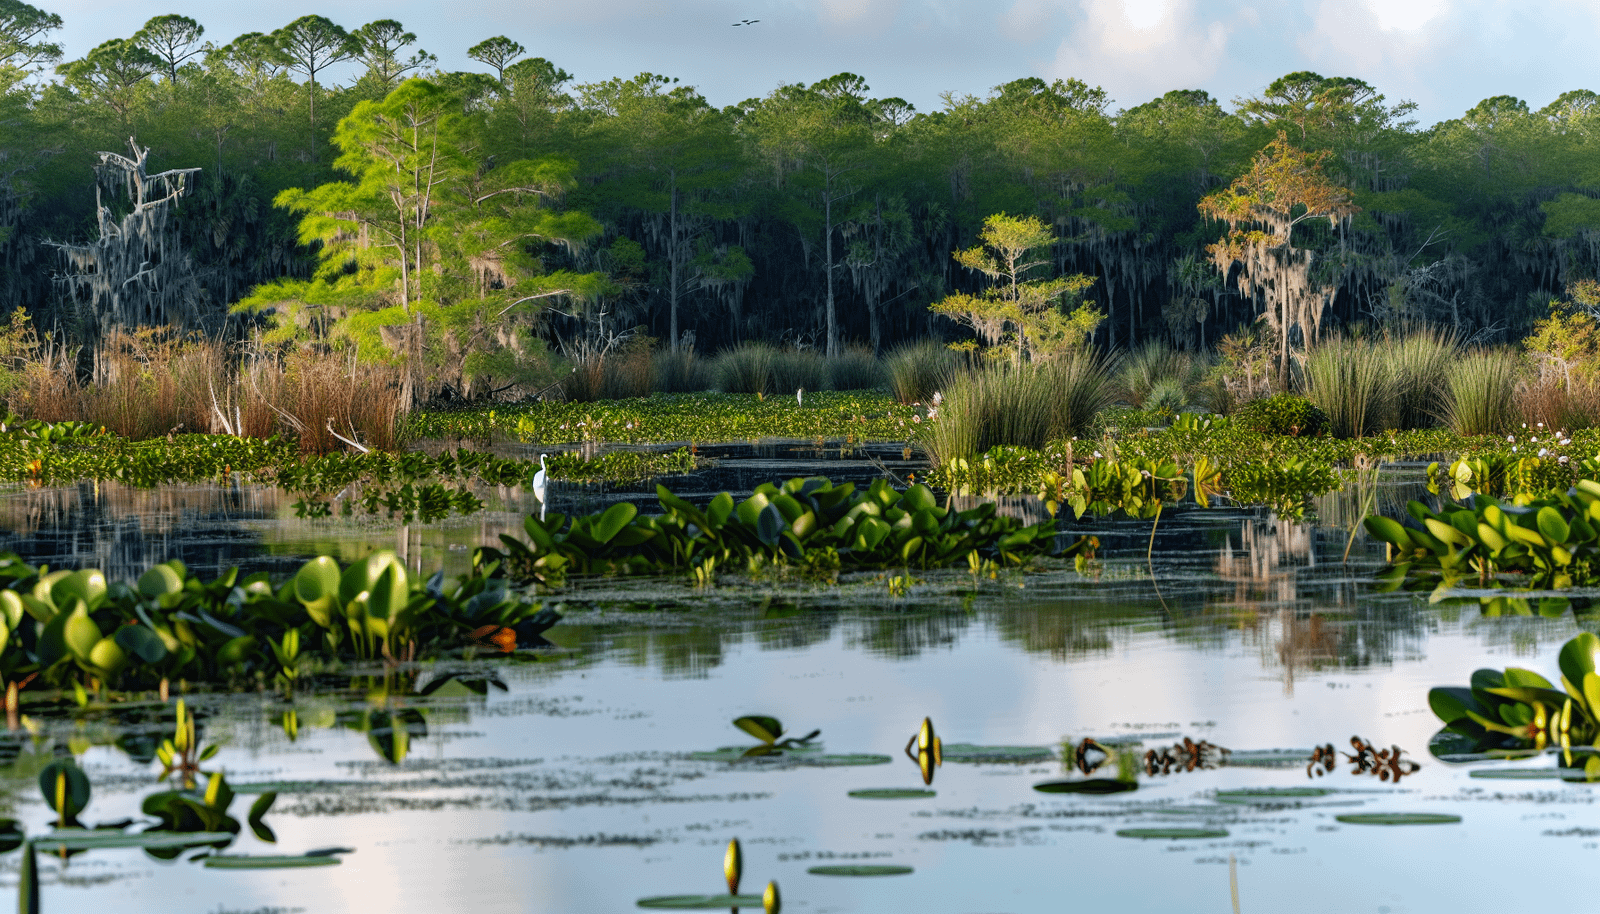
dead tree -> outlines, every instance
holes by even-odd
[[[200,324],[200,292],[189,257],[181,250],[172,217],[177,201],[191,189],[191,178],[200,168],[174,169],[150,176],[146,169],[150,148],[141,148],[133,137],[129,140],[133,157],[102,151],[95,167],[98,238],[82,245],[46,241],[61,252],[67,270],[54,278],[68,303],[81,311],[86,336],[99,340],[115,330],[146,326],[172,326],[186,331]],[[126,196],[131,209],[119,220],[104,196],[116,201]]]

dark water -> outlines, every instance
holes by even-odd
[[[1348,528],[1277,521],[1258,512],[1169,511],[1147,565],[1148,524],[1099,521],[1082,524],[1107,544],[1097,569],[975,580],[963,573],[923,574],[899,597],[881,574],[854,575],[835,588],[744,580],[701,591],[679,582],[591,581],[562,594],[569,617],[550,633],[559,648],[515,661],[439,662],[351,683],[335,679],[289,706],[269,695],[191,697],[204,716],[203,740],[223,747],[211,764],[235,783],[278,781],[274,846],[245,833],[229,853],[296,853],[333,844],[354,848],[338,867],[244,873],[152,860],[139,850],[103,850],[41,863],[45,911],[631,911],[642,896],[723,892],[720,863],[729,838],[744,842],[746,892],[777,880],[788,912],[1231,911],[1228,858],[1236,858],[1241,911],[1415,912],[1590,905],[1584,872],[1598,862],[1600,829],[1592,788],[1550,780],[1483,780],[1428,756],[1430,685],[1465,682],[1474,667],[1520,665],[1553,675],[1556,648],[1578,628],[1573,619],[1495,618],[1372,589],[1377,556],[1360,540],[1344,565]],[[169,490],[157,494],[93,488],[13,493],[5,502],[7,543],[135,570],[164,548],[197,565],[241,560],[285,568],[312,546],[406,548],[424,566],[457,560],[465,546],[517,523],[515,492],[490,515],[426,527],[284,519],[284,500],[267,491]],[[916,766],[900,752],[926,715],[948,743],[1059,748],[1088,736],[1166,747],[1186,736],[1247,754],[1273,749],[1301,759],[1326,742],[1348,750],[1351,734],[1403,750],[1423,767],[1396,785],[1341,764],[1313,780],[1302,762],[1141,775],[1139,790],[1106,797],[1037,793],[1032,784],[1065,776],[1061,759],[988,765],[946,761],[925,800],[858,800],[852,789],[922,787]],[[136,817],[160,767],[137,760],[141,744],[164,729],[153,710],[32,717],[0,784],[30,833],[48,827],[35,773],[55,752],[77,755],[95,783],[86,822]],[[748,764],[695,758],[695,753],[754,743],[729,723],[742,714],[776,715],[796,734],[821,728],[821,752],[885,755],[882,765],[820,766],[792,757]],[[1344,824],[1335,815],[1376,811],[1455,813],[1461,824],[1393,827]],[[1219,803],[1217,790],[1310,786],[1333,792],[1261,805]],[[910,865],[912,874],[864,879],[810,875],[809,867],[840,862]],[[1173,840],[1118,837],[1120,829],[1176,826],[1224,829],[1227,837]],[[422,698],[428,681],[462,669],[499,678],[482,696],[454,684]],[[413,722],[406,753],[371,728],[398,715]],[[1319,501],[1324,519],[1359,513],[1359,494]],[[18,854],[0,855],[0,890],[15,883]],[[1479,765],[1548,769],[1549,759]],[[1410,491],[1390,484],[1380,497],[1392,502]],[[293,740],[281,722],[291,709],[299,725]]]

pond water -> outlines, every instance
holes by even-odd
[[[352,849],[336,867],[233,872],[129,849],[40,858],[43,911],[632,911],[644,896],[722,893],[722,850],[736,836],[744,844],[745,893],[777,880],[787,912],[1231,911],[1229,857],[1236,859],[1240,911],[1410,912],[1589,903],[1581,873],[1600,856],[1593,788],[1554,780],[1473,778],[1483,768],[1553,771],[1550,758],[1451,766],[1429,756],[1429,686],[1463,683],[1477,666],[1523,665],[1552,675],[1557,647],[1578,630],[1574,618],[1496,618],[1373,589],[1379,557],[1361,542],[1343,565],[1352,498],[1319,501],[1327,526],[1280,522],[1258,512],[1189,510],[1164,517],[1147,565],[1148,523],[1088,522],[1107,544],[1097,569],[976,580],[965,574],[922,575],[902,597],[871,573],[829,588],[729,579],[709,591],[661,581],[591,581],[562,595],[568,618],[548,634],[555,647],[509,661],[450,661],[326,685],[288,705],[271,695],[189,696],[230,783],[277,787],[272,846],[244,830],[227,853],[292,854],[334,845]],[[239,563],[284,571],[313,551],[403,547],[423,567],[465,562],[465,549],[520,525],[521,494],[509,490],[486,514],[425,527],[292,519],[281,495],[262,489],[172,488],[154,494],[94,486],[14,492],[0,499],[0,545],[61,566],[93,564],[131,574],[174,554],[198,568]],[[171,709],[133,707],[30,717],[33,727],[3,741],[1,790],[30,835],[50,827],[35,777],[54,753],[76,753],[94,785],[85,823],[140,817],[140,799],[158,790],[150,741],[171,728]],[[1156,750],[1190,738],[1233,750],[1217,767],[1138,776],[1138,790],[1106,796],[1036,792],[1034,784],[1069,777],[1071,749],[1084,737]],[[1052,757],[971,764],[952,750],[921,799],[863,799],[851,790],[925,787],[916,764],[901,752],[926,716],[947,744],[1048,748]],[[1339,760],[1331,774],[1307,776],[1313,746],[1349,747],[1353,733],[1422,764],[1396,785]],[[736,762],[715,750],[756,744],[729,722],[749,713],[776,716],[797,736],[820,728],[816,748]],[[1455,825],[1348,825],[1336,816],[1374,811],[1460,815]],[[811,867],[839,864],[905,865],[910,875],[866,877],[812,875]],[[1136,828],[1215,829],[1226,836],[1146,840],[1117,833]],[[1309,787],[1326,793],[1233,799],[1226,791]],[[566,489],[561,510],[619,493]],[[0,888],[16,885],[19,853],[0,855]],[[880,755],[876,764],[821,764],[839,755]],[[1391,481],[1379,501],[1400,502],[1412,489]]]

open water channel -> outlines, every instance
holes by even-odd
[[[1147,523],[1084,522],[1106,542],[1097,569],[975,579],[963,573],[924,575],[901,596],[870,573],[828,588],[731,578],[706,591],[675,581],[599,581],[572,586],[550,648],[513,659],[437,662],[296,697],[190,695],[218,769],[243,792],[276,789],[271,846],[244,829],[228,853],[300,853],[317,847],[348,847],[336,867],[236,872],[126,849],[40,857],[43,911],[168,912],[630,912],[646,896],[723,893],[722,851],[735,836],[744,844],[744,893],[778,882],[788,912],[1231,911],[1229,857],[1235,859],[1241,912],[1428,912],[1587,905],[1593,894],[1581,874],[1600,862],[1598,788],[1556,780],[1551,758],[1449,765],[1430,756],[1429,687],[1464,683],[1478,666],[1527,666],[1554,678],[1556,649],[1580,627],[1575,617],[1494,617],[1404,594],[1378,594],[1371,576],[1381,558],[1358,543],[1349,565],[1341,563],[1353,504],[1335,497],[1318,502],[1327,526],[1277,521],[1259,511],[1169,512],[1146,564]],[[173,555],[205,574],[230,564],[288,572],[318,550],[352,558],[374,548],[397,548],[422,569],[464,567],[468,549],[518,527],[527,505],[517,491],[494,493],[490,512],[420,528],[359,520],[295,520],[282,493],[250,487],[177,487],[151,492],[91,486],[0,493],[0,547],[57,567],[97,566],[126,579]],[[171,708],[133,706],[30,718],[33,727],[0,739],[0,794],[31,835],[50,828],[36,773],[54,754],[75,753],[94,784],[85,823],[140,817],[140,799],[160,789],[149,750],[171,727]],[[1037,792],[1036,783],[1077,777],[1074,749],[1085,736],[1136,757],[1190,739],[1233,750],[1138,778],[1137,790],[1105,796]],[[1401,749],[1422,767],[1397,782],[1359,771],[1342,756],[1319,778],[1307,774],[1314,746],[1352,750],[1351,735]],[[729,723],[751,713],[778,717],[793,735],[822,731],[807,751],[737,760],[755,741]],[[718,472],[870,478],[877,469],[848,460],[827,466],[774,459]],[[929,786],[902,749],[928,716],[947,747]],[[1452,813],[1457,824],[1390,826],[1347,824],[1337,816],[1371,812]],[[619,493],[553,487],[556,510],[590,509]],[[900,876],[832,876],[810,870],[839,864],[910,867]],[[1214,837],[1137,839],[1118,832],[1152,828],[1209,829]],[[883,787],[932,791],[915,799],[871,799],[850,792]],[[671,482],[693,496],[729,486],[723,476]],[[0,855],[0,891],[16,885],[19,853]],[[1310,787],[1314,794],[1240,797],[1228,791]],[[1002,748],[975,762],[957,744]],[[1524,778],[1474,776],[1517,768]]]

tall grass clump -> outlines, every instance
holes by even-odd
[[[743,343],[719,353],[714,364],[714,371],[719,388],[727,393],[767,394],[775,392],[773,370],[777,351],[769,344],[757,341]]]
[[[891,393],[902,404],[928,402],[934,394],[949,386],[960,368],[961,358],[946,346],[932,339],[898,345],[889,352],[885,360]]]
[[[837,355],[826,361],[828,386],[835,391],[876,389],[882,385],[884,374],[883,365],[870,348],[863,346],[847,346]]]
[[[714,386],[714,377],[710,366],[705,360],[701,360],[691,348],[684,346],[676,350],[668,349],[655,352],[652,358],[654,373],[655,390],[666,393],[689,393],[703,391]]]
[[[1447,395],[1448,377],[1460,354],[1459,336],[1455,332],[1428,328],[1384,341],[1380,346],[1387,351],[1386,357],[1393,379],[1392,420],[1399,429],[1413,429],[1433,427],[1445,418]]]
[[[1306,397],[1328,416],[1331,433],[1342,438],[1360,437],[1381,430],[1390,419],[1395,388],[1393,374],[1390,370],[1387,348],[1362,339],[1333,337],[1308,349],[1303,358],[1302,369]]]
[[[647,337],[635,336],[614,345],[581,347],[573,355],[573,371],[562,381],[562,394],[570,401],[588,402],[649,396],[653,390],[655,373],[651,351],[651,342]]]
[[[1174,398],[1174,389],[1181,394],[1177,409],[1187,404],[1191,392],[1199,383],[1209,365],[1193,354],[1176,349],[1163,339],[1151,339],[1141,344],[1124,358],[1118,374],[1123,393],[1130,405],[1141,409],[1154,407],[1152,394],[1159,391],[1163,405],[1170,405]]]
[[[402,370],[394,366],[360,362],[348,356],[308,348],[289,353],[280,364],[270,360],[258,365],[251,373],[254,394],[264,400],[283,428],[297,438],[302,452],[321,454],[348,449],[339,437],[353,440],[373,450],[394,450],[400,445],[399,428],[403,389]]]
[[[823,354],[814,349],[782,348],[774,351],[772,366],[772,389],[768,392],[777,395],[788,395],[801,388],[812,391],[821,390],[827,385],[828,373],[828,364]]]
[[[1517,380],[1519,361],[1515,353],[1502,349],[1473,351],[1454,361],[1447,373],[1448,404],[1445,417],[1454,432],[1464,435],[1497,434],[1512,427],[1517,416]]]
[[[1086,433],[1095,415],[1114,401],[1116,385],[1111,361],[1097,354],[1086,352],[1063,357],[1049,363],[1018,366],[995,365],[961,373],[943,392],[943,400],[923,441],[935,466],[956,458],[970,458],[1001,444],[1041,449],[1049,442]]]

